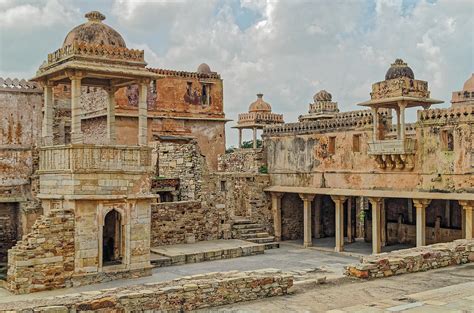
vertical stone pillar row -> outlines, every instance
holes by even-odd
[[[344,210],[343,205],[347,198],[344,196],[331,196],[331,197],[335,204],[335,220],[336,218],[335,225],[335,251],[338,252],[342,252],[344,249]]]
[[[373,142],[376,142],[378,139],[378,108],[372,108],[373,122]]]
[[[459,203],[462,207],[464,212],[464,233],[465,239],[474,239],[474,201],[459,201]]]
[[[238,148],[242,148],[242,130],[240,127],[238,130],[239,139],[238,144]]]
[[[417,247],[424,246],[426,243],[426,207],[430,204],[431,200],[427,199],[414,199],[413,202],[416,209],[416,245]]]
[[[400,108],[398,107],[394,110],[396,111],[397,119],[397,139],[400,140],[401,138],[401,131],[400,133],[401,127],[401,123]]]
[[[253,148],[256,149],[257,147],[257,128],[254,127],[253,130]]]
[[[403,140],[405,139],[405,113],[406,103],[405,101],[401,101],[398,103],[400,114],[400,139]]]
[[[82,132],[81,125],[82,110],[80,101],[81,97],[81,82],[83,75],[79,72],[74,72],[69,75],[71,82],[71,144],[79,144],[83,143],[83,136]]]
[[[139,124],[138,143],[141,146],[146,146],[148,142],[147,118],[147,92],[148,80],[141,80],[139,86],[139,97],[138,120]]]
[[[369,198],[372,208],[372,253],[375,254],[381,253],[381,218],[382,202],[382,198]]]
[[[116,143],[115,110],[115,93],[117,89],[117,88],[112,86],[107,89],[108,95],[107,116],[107,134],[108,144],[113,145],[117,144]]]
[[[275,241],[279,242],[280,240],[281,242],[282,225],[281,220],[281,198],[282,198],[284,194],[282,193],[278,193],[272,192],[271,195],[272,207],[273,217],[274,231]]]
[[[53,88],[53,84],[48,81],[44,83],[44,112],[42,126],[42,141],[43,145],[48,146],[53,145]]]
[[[306,247],[311,247],[312,245],[312,236],[311,232],[312,228],[312,221],[311,212],[312,208],[311,204],[315,196],[316,195],[310,194],[299,194],[300,198],[303,200],[304,220],[304,238],[303,245],[306,249]]]

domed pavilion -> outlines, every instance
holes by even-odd
[[[309,109],[308,114],[299,117],[300,122],[317,120],[324,119],[333,118],[339,111],[337,102],[333,102],[331,94],[325,90],[318,91],[313,97],[314,102],[309,105]]]
[[[457,107],[467,105],[474,105],[474,73],[472,73],[470,79],[466,80],[461,91],[456,91],[452,93],[452,97],[451,102],[453,107]]]
[[[239,118],[236,126],[232,127],[239,129],[239,148],[243,147],[242,146],[242,129],[253,129],[253,148],[256,149],[257,147],[257,129],[263,129],[265,126],[284,123],[282,114],[278,114],[272,113],[271,105],[263,100],[263,94],[259,93],[257,97],[256,101],[252,102],[249,107],[248,113],[239,114]]]

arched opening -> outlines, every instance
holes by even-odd
[[[103,246],[102,244],[103,251],[102,256],[103,266],[121,264],[123,256],[123,243],[122,218],[119,212],[115,210],[111,210],[105,217],[104,221],[103,232]]]

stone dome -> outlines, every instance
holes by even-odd
[[[83,42],[100,45],[107,45],[126,48],[125,41],[119,33],[109,26],[101,22],[106,19],[104,15],[97,11],[92,11],[84,15],[88,20],[88,21],[72,29],[67,35],[64,41],[63,46],[71,45],[74,41]]]
[[[197,73],[205,74],[209,74],[212,73],[212,72],[208,64],[204,63],[200,64],[197,70]]]
[[[313,98],[314,102],[323,101],[331,101],[332,99],[332,95],[328,92],[326,90],[322,90],[318,92],[313,96]]]
[[[468,80],[467,79],[463,86],[463,91],[474,91],[474,72]]]
[[[249,105],[249,112],[271,112],[271,105],[264,101],[263,98],[263,94],[257,94],[257,100]]]
[[[401,59],[396,59],[394,63],[391,66],[386,73],[385,77],[385,81],[386,80],[394,79],[402,77],[407,77],[413,79],[414,79],[414,74],[411,68]]]

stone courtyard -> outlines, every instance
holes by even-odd
[[[233,122],[225,116],[223,77],[204,62],[193,72],[148,67],[144,50],[130,48],[120,33],[105,23],[106,16],[96,10],[85,14],[85,22],[67,32],[62,46],[47,55],[31,80],[0,78],[0,307],[0,311],[31,312],[68,312],[191,311],[196,310],[282,312],[294,311],[377,312],[474,311],[474,144],[474,75],[468,78],[460,91],[452,92],[450,108],[438,108],[444,101],[431,97],[432,84],[420,78],[405,60],[396,59],[365,92],[368,100],[357,104],[357,110],[343,111],[330,91],[320,90],[314,94],[306,114],[303,110],[297,121],[287,122],[284,114],[277,113],[261,92]],[[238,135],[238,147],[226,147],[226,136]],[[408,123],[408,110],[416,111],[416,122]],[[252,141],[243,141],[245,130],[252,130]],[[225,133],[228,122],[237,130],[234,134]]]

